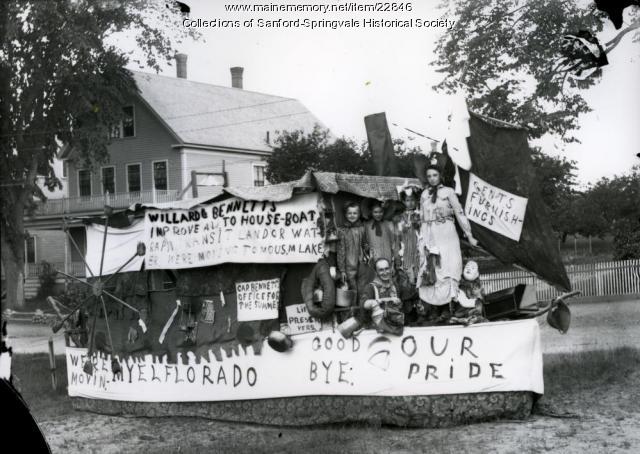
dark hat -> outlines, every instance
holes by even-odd
[[[568,331],[570,325],[571,319],[571,313],[569,307],[563,301],[559,301],[547,314],[547,323],[552,327],[564,334]]]
[[[426,172],[428,168],[435,168],[440,172],[442,182],[445,186],[454,187],[455,169],[455,165],[449,156],[446,141],[442,145],[442,152],[432,151],[427,155],[421,154],[414,156],[414,170],[418,179],[422,182],[423,185],[427,185]]]
[[[338,234],[337,236],[337,231],[334,229],[329,229],[326,236],[325,241],[325,242],[329,243],[330,242],[335,242],[339,241]]]
[[[293,342],[290,337],[279,331],[272,331],[268,337],[268,343],[270,347],[274,350],[282,353],[288,350],[293,346]]]
[[[419,200],[421,193],[423,189],[420,185],[413,183],[406,183],[397,189],[398,191],[400,200],[405,200],[407,197],[414,196]]]

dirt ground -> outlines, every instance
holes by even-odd
[[[135,418],[115,417],[72,411],[67,398],[58,410],[32,408],[54,452],[94,452],[98,453],[139,452],[169,453],[178,452],[311,452],[315,453],[360,452],[400,453],[411,452],[448,453],[529,453],[640,452],[640,409],[637,404],[640,394],[640,350],[623,349],[609,353],[597,352],[545,355],[545,369],[546,395],[540,400],[538,413],[524,421],[502,421],[445,429],[409,429],[355,425],[286,428],[222,422],[196,418]]]
[[[45,377],[40,391],[23,379],[23,393],[54,452],[152,452],[156,453],[191,452],[392,452],[396,453],[415,452],[533,453],[548,452],[576,453],[593,452],[640,452],[640,349],[640,301],[619,302],[621,303],[572,305],[573,323],[569,333],[563,336],[541,323],[545,364],[545,396],[541,399],[538,413],[525,421],[504,421],[471,425],[449,429],[408,429],[354,425],[289,428],[220,422],[197,418],[132,418],[107,416],[74,411],[63,389],[53,396]],[[19,365],[20,355],[15,356],[16,368],[25,367]]]

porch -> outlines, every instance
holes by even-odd
[[[136,203],[154,203],[169,202],[179,200],[179,191],[175,190],[146,190],[148,191],[128,192],[124,192],[98,196],[75,197],[55,199],[50,199],[43,203],[39,203],[33,213],[28,217],[39,217],[60,216],[72,214],[92,213],[101,212],[106,204],[115,209],[124,209]]]

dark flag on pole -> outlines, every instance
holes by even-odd
[[[623,10],[628,7],[633,5],[640,6],[640,0],[595,0],[595,4],[597,9],[605,13],[613,23],[616,29],[620,29],[623,24]]]
[[[369,147],[375,164],[376,175],[383,176],[396,176],[397,170],[394,153],[394,149],[385,114],[383,111],[382,113],[373,114],[369,115],[364,118]]]
[[[472,166],[470,171],[459,168],[462,190],[461,201],[465,207],[465,212],[472,222],[473,234],[483,248],[502,262],[517,265],[534,273],[560,290],[570,291],[571,285],[560,256],[555,238],[547,219],[546,209],[535,183],[535,177],[525,128],[496,120],[470,112],[470,136],[467,140]],[[489,185],[495,186],[501,190],[526,199],[526,203],[520,236],[517,241],[499,233],[487,223],[487,228],[473,221],[473,215],[478,213],[469,213],[472,204],[467,204],[467,196],[470,191],[475,194],[474,202],[487,207],[486,216],[503,216],[502,212],[496,212],[490,202],[494,195]],[[476,182],[474,187],[469,187],[470,179],[477,181],[477,177],[488,184],[481,188]],[[512,214],[507,218],[511,220]]]

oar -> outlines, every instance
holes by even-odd
[[[565,293],[553,299],[549,305],[545,308],[531,315],[533,317],[537,317],[543,315],[548,312],[560,302],[565,300],[565,299],[579,295],[582,292],[578,291],[574,291],[567,293]]]
[[[91,356],[93,355],[93,351],[97,320],[99,311],[98,305],[96,300],[94,307],[94,316],[91,330],[89,334],[89,343],[87,353],[87,358],[83,366],[83,371],[89,375],[93,375],[93,365],[91,361]]]

